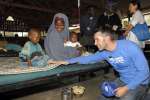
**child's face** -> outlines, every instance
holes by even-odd
[[[40,39],[40,37],[39,33],[35,32],[31,32],[30,34],[29,32],[29,37],[30,41],[32,41],[34,43],[38,43]]]
[[[65,26],[64,25],[64,21],[62,20],[56,20],[55,23],[55,27],[57,32],[62,32],[63,31]]]
[[[71,38],[71,42],[77,42],[78,40],[77,35],[72,35]]]

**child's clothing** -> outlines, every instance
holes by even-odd
[[[27,61],[30,60],[31,60],[32,66],[37,66],[41,67],[47,65],[47,62],[49,58],[46,54],[45,56],[45,54],[41,47],[39,43],[37,43],[35,44],[30,41],[28,41],[28,43],[27,41],[19,54],[20,62],[21,66],[28,66]]]
[[[67,46],[70,47],[82,47],[80,43],[79,42],[75,42],[67,41],[68,42],[64,43],[64,46],[67,47]]]
[[[80,56],[80,52],[77,50],[77,48],[69,46],[67,46],[63,49],[65,49],[64,53],[67,57],[67,59],[74,58]]]
[[[65,56],[66,54],[68,58],[72,58],[80,56],[80,52],[81,51],[77,50],[77,48],[82,47],[80,43],[79,42],[75,42],[67,41],[68,42],[64,43],[65,51]]]

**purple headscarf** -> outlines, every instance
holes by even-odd
[[[51,59],[58,60],[62,60],[67,59],[67,55],[65,55],[64,40],[65,38],[69,40],[69,24],[67,16],[61,13],[59,13],[55,15],[53,19],[53,21],[48,30],[48,32],[47,36],[44,41],[44,44],[45,50],[48,55]],[[65,26],[63,31],[61,32],[57,32],[55,26],[55,20],[57,17],[62,18],[64,20],[64,24]]]

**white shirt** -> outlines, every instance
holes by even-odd
[[[66,46],[75,47],[81,47],[81,44],[79,42],[75,42],[67,41],[68,42],[64,43],[65,48]]]
[[[132,19],[130,23],[134,26],[137,24],[144,24],[145,22],[144,16],[143,15],[141,11],[138,10],[133,14]]]
[[[137,10],[133,15],[131,20],[130,23],[134,26],[137,24],[144,24],[145,22],[144,16],[143,15],[141,11]],[[144,41],[139,41],[136,35],[135,35],[131,30],[126,38],[128,40],[132,41],[137,44],[142,48],[145,48],[145,44]]]

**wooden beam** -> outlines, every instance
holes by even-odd
[[[83,5],[84,6],[83,4],[82,6],[82,3],[88,5],[86,6],[91,5],[93,5],[97,7],[99,5],[101,5],[101,1],[99,0],[83,0],[79,1],[81,2],[81,9]]]
[[[3,5],[8,6],[21,8],[28,9],[35,10],[43,12],[52,13],[56,13],[60,11],[58,11],[52,10],[44,8],[40,8],[38,7],[25,5],[16,3],[12,3],[1,1],[0,0],[0,4]]]
[[[143,11],[148,10],[150,10],[150,6],[148,6],[140,9]]]
[[[29,16],[27,17],[23,15],[12,13],[8,14],[12,16],[15,18],[21,19],[27,21],[31,23],[37,24],[41,22],[44,24],[45,23],[49,21],[49,20],[51,20],[46,17],[42,17],[42,16],[34,18],[32,17],[34,16]],[[51,16],[50,15],[50,17],[51,17]],[[39,22],[39,20],[40,20],[40,21]]]

